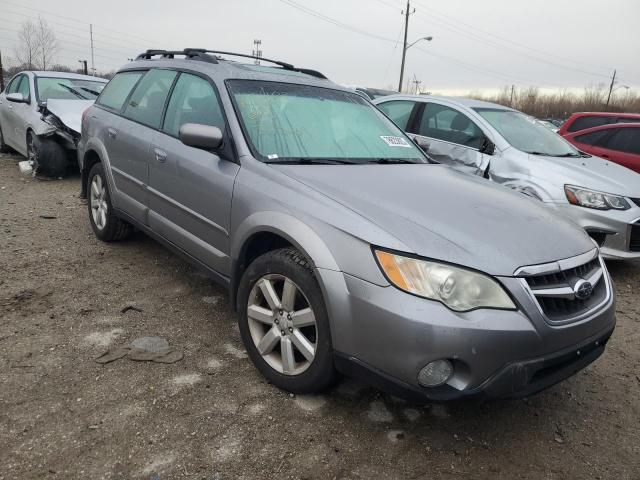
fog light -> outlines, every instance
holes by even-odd
[[[442,359],[431,362],[421,369],[418,375],[418,383],[424,387],[434,387],[439,386],[447,382],[453,374],[453,367],[450,361],[445,359]]]

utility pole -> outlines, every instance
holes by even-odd
[[[409,18],[410,14],[415,12],[415,8],[412,13],[410,10],[410,0],[407,0],[406,10],[402,12],[405,16],[404,40],[403,45],[402,57],[400,75],[398,87],[398,90],[401,94],[404,72],[405,60],[407,48],[407,42],[408,30]]]
[[[92,73],[94,76],[96,72],[95,68],[94,57],[94,48],[93,31],[92,24],[90,24],[90,34],[91,54]]]
[[[513,107],[513,101],[515,86],[516,85],[512,84],[511,88],[510,105],[508,106]]]
[[[83,71],[84,75],[88,75],[88,71],[87,62],[88,64],[87,60],[78,60],[83,66]]]
[[[2,55],[0,50],[0,91],[4,91],[5,86],[4,85],[4,73],[2,61]]]
[[[254,39],[253,44],[254,42],[255,48],[252,52],[252,55],[259,58],[255,58],[254,63],[256,65],[260,65],[260,60],[258,59],[262,57],[262,51],[260,48],[262,41],[259,39]]]
[[[611,82],[609,90],[605,108],[608,109],[615,82],[616,75],[616,71],[614,68],[614,71]]]

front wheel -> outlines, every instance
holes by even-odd
[[[239,327],[243,342],[253,363],[270,382],[282,389],[296,393],[315,393],[326,389],[336,381],[337,374],[333,364],[333,353],[329,322],[323,297],[309,261],[295,249],[287,248],[269,252],[259,257],[248,267],[241,280],[238,297]]]
[[[58,177],[63,176],[69,164],[66,150],[61,145],[51,138],[39,138],[32,132],[27,133],[27,157],[35,173],[53,177]]]

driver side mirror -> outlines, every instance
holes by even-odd
[[[186,123],[180,127],[179,134],[179,138],[185,145],[206,150],[214,150],[220,148],[223,142],[223,136],[222,132],[218,127],[192,123]]]
[[[6,95],[7,100],[14,103],[28,103],[28,99],[25,98],[22,93],[10,93]]]
[[[485,137],[484,141],[479,150],[479,152],[488,155],[494,155],[496,146],[495,145],[490,139]]]

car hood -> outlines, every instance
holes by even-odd
[[[607,193],[635,198],[640,196],[640,174],[620,165],[595,156],[584,158],[565,158],[529,155],[529,161],[534,162],[544,162],[541,168],[547,176],[560,179],[563,183],[595,190]]]
[[[50,113],[54,115],[68,128],[78,133],[81,133],[81,121],[82,113],[94,103],[94,100],[77,100],[51,99],[46,102],[46,108]]]
[[[393,236],[411,249],[409,253],[466,266],[495,275],[511,276],[518,267],[550,262],[578,255],[593,249],[594,244],[582,229],[561,217],[537,201],[486,180],[465,175],[443,165],[411,165],[275,166],[282,172],[350,209]],[[375,238],[362,238],[367,242],[375,244]]]

